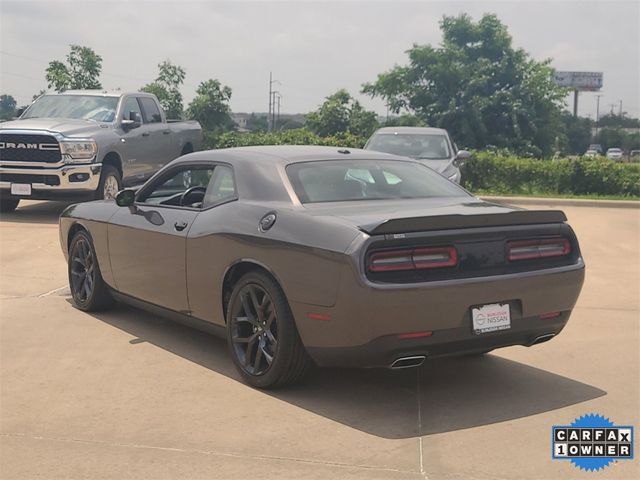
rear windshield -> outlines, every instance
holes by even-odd
[[[289,165],[286,169],[288,176],[301,203],[405,199],[437,197],[452,197],[469,196],[464,190],[427,167],[414,162],[367,160],[338,160],[330,161],[303,162]]]
[[[396,134],[378,133],[373,136],[366,148],[371,150],[419,159],[447,159],[451,157],[449,143],[446,136],[442,134]]]

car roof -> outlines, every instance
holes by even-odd
[[[45,93],[44,95],[52,96],[61,95],[80,95],[91,96],[114,97],[120,97],[129,94],[134,94],[138,96],[151,96],[150,94],[143,92],[127,92],[119,90],[110,90],[88,89],[82,90],[67,90],[63,92],[55,92]]]
[[[175,162],[202,161],[221,161],[233,163],[265,163],[286,165],[299,162],[330,160],[356,160],[360,159],[373,160],[389,160],[411,162],[415,163],[413,159],[375,151],[341,147],[297,145],[275,145],[273,146],[257,146],[239,147],[195,152],[179,158]]]
[[[447,135],[447,131],[444,129],[432,127],[418,127],[400,126],[395,127],[384,127],[377,130],[374,134],[413,134],[417,135],[432,134],[436,134]]]

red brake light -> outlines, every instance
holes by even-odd
[[[458,257],[456,249],[453,246],[445,247],[420,248],[377,252],[371,255],[369,259],[369,271],[374,272],[396,271],[422,269],[449,267],[454,266],[458,263]]]
[[[531,259],[535,259],[568,255],[571,251],[571,244],[567,238],[555,238],[553,239],[541,239],[533,240],[513,241],[507,242],[508,260],[513,261]]]

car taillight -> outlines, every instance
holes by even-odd
[[[568,255],[571,251],[571,244],[569,240],[565,238],[555,238],[553,239],[539,239],[533,240],[511,241],[507,243],[507,255],[509,260],[513,261],[531,259],[536,259]]]
[[[448,267],[455,266],[458,261],[457,251],[453,246],[445,247],[420,248],[375,252],[369,258],[369,262],[368,267],[370,272],[380,272],[410,270]]]

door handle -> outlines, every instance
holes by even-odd
[[[171,130],[166,130],[162,132],[164,133],[162,134],[167,135],[171,133]]]
[[[188,223],[179,221],[174,224],[174,227],[176,231],[182,231],[187,227]]]
[[[147,137],[151,134],[149,132],[145,132],[141,134],[143,137]]]

